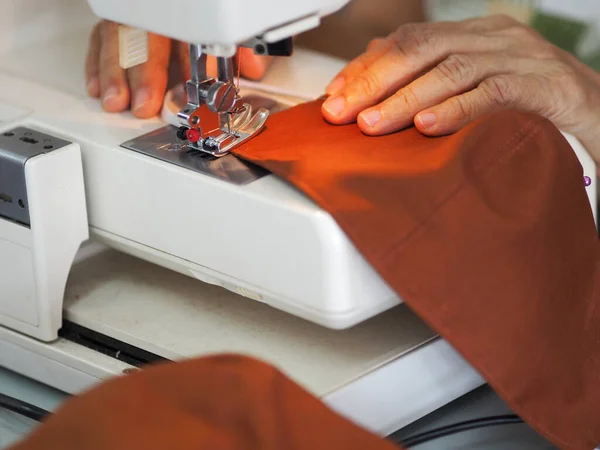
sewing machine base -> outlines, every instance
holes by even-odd
[[[294,380],[342,414],[378,434],[386,435],[420,418],[483,384],[481,377],[450,347],[404,306],[397,307],[351,330],[343,331],[329,330],[228,292],[101,246],[85,246],[73,267],[66,292],[63,327],[57,340],[47,344],[0,326],[0,365],[68,393],[76,394],[103,380],[124,374],[157,361],[174,360],[223,353],[234,353],[252,356],[275,365]]]
[[[445,341],[439,339],[425,344],[417,349],[381,367],[376,367],[345,385],[317,396],[332,409],[357,424],[381,436],[387,436],[400,429],[407,426],[485,384],[484,380],[465,363]],[[50,387],[72,395],[79,394],[106,380],[133,372],[139,368],[65,338],[60,338],[52,344],[43,344],[0,327],[0,366]],[[302,385],[302,380],[291,373],[292,377]]]
[[[120,146],[171,164],[238,185],[243,185],[259,179],[268,174],[266,170],[247,162],[245,162],[230,154],[217,158],[207,153],[196,151],[181,143],[177,137],[177,129],[169,125],[124,143]]]

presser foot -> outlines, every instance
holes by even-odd
[[[187,141],[187,145],[190,149],[210,154],[215,157],[221,157],[226,155],[232,150],[255,136],[263,129],[271,111],[264,108],[259,108],[255,112],[250,104],[244,104],[240,112],[235,114],[227,113],[219,113],[220,125],[218,129],[202,134],[202,130],[198,127],[191,128],[186,126],[180,127],[177,133],[178,138],[183,141]]]

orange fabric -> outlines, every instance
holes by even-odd
[[[374,268],[421,318],[455,347],[475,367],[522,418],[561,448],[590,450],[600,443],[600,293],[599,289],[600,247],[584,185],[582,169],[571,147],[550,122],[533,115],[511,111],[487,117],[453,135],[441,138],[426,138],[414,129],[382,137],[367,137],[354,125],[337,127],[325,123],[320,113],[321,100],[271,116],[266,131],[237,150],[237,154],[290,181],[329,212]]]
[[[339,449],[362,450],[398,450],[393,444],[370,434],[335,414],[272,367],[244,357],[224,355],[178,363],[162,364],[137,373],[108,381],[80,397],[71,399],[24,441],[14,446],[11,450],[267,450],[326,450]]]
[[[330,213],[365,257],[406,303],[459,351],[524,420],[563,449],[590,450],[600,443],[600,325],[599,289],[600,247],[584,187],[582,170],[571,148],[549,121],[526,113],[506,112],[487,117],[453,135],[441,138],[426,138],[413,129],[383,137],[365,137],[355,125],[339,127],[326,124],[320,113],[320,100],[272,116],[265,132],[237,150],[237,154],[292,182]],[[106,384],[80,398],[72,400],[29,439],[12,450],[73,449],[101,450],[185,448],[313,450],[335,448],[383,450],[393,448],[391,444],[368,434],[326,409],[323,405],[269,367],[243,358],[223,357],[162,366]]]

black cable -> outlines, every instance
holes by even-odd
[[[488,427],[495,426],[524,423],[522,419],[515,415],[504,415],[500,416],[494,416],[475,419],[457,423],[427,431],[407,438],[397,443],[408,449],[436,439],[467,431]]]
[[[0,408],[8,410],[35,421],[40,422],[50,415],[51,413],[26,402],[17,399],[0,393]]]

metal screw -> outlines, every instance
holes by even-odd
[[[232,85],[221,82],[216,82],[208,88],[206,104],[212,112],[225,112],[230,111],[233,106],[234,106],[237,93],[236,90]]]

